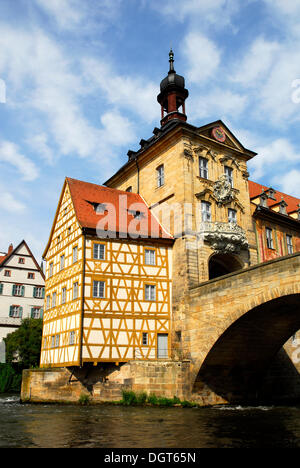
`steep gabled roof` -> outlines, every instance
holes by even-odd
[[[50,245],[58,214],[59,208],[66,185],[68,185],[77,221],[82,230],[97,231],[98,236],[101,237],[100,230],[105,231],[103,237],[114,237],[138,239],[139,238],[151,240],[164,240],[173,241],[173,237],[163,228],[151,211],[143,198],[138,194],[130,192],[126,192],[79,180],[70,178],[66,178],[53,224],[49,240],[43,256],[45,257]],[[112,236],[104,235],[107,233],[112,233]]]
[[[135,234],[137,229],[140,233],[140,237],[147,238],[153,238],[153,234],[157,234],[156,238],[163,239],[174,239],[160,224],[149,208],[145,201],[140,195],[135,193],[122,191],[95,184],[68,178],[66,180],[69,187],[73,204],[78,222],[82,228],[96,229],[99,222],[103,219],[107,220],[108,227],[115,225],[115,231],[118,233],[128,233],[129,237]],[[101,214],[96,210],[97,205],[101,205],[104,212]],[[134,217],[140,213],[140,223],[136,218],[133,223]],[[116,215],[114,220],[111,218]],[[112,207],[112,212],[109,211]]]
[[[44,280],[45,278],[45,276],[40,266],[36,260],[33,254],[27,244],[25,240],[22,240],[19,245],[15,248],[11,250],[11,252],[6,255],[2,257],[0,257],[0,267],[4,267],[9,259],[13,256],[22,245],[24,245],[28,251],[29,255],[33,258],[32,259],[43,278]]]

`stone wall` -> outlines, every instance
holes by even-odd
[[[92,403],[98,403],[122,400],[122,390],[132,390],[137,393],[143,392],[171,398],[175,396],[181,399],[188,399],[190,395],[189,361],[132,361],[123,365],[117,366],[110,364],[94,367],[87,367],[70,369],[64,368],[56,368],[25,370],[23,374],[21,396],[21,401],[34,403],[45,402],[77,403],[82,395],[87,395]]]

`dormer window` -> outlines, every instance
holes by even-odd
[[[131,194],[132,190],[132,186],[131,186],[127,188],[126,191],[126,192],[130,192]]]
[[[269,188],[268,191],[268,197],[273,200],[276,200],[275,193],[276,195],[276,191],[272,188]]]
[[[106,205],[101,203],[97,203],[97,205],[95,202],[94,207],[96,214],[101,215],[105,214],[107,211]]]
[[[265,192],[261,192],[263,193],[260,196],[260,206],[268,208],[267,207],[267,201],[269,197],[268,196]]]
[[[284,200],[283,198],[282,201],[280,203],[279,208],[279,212],[282,214],[287,214],[286,210],[287,204]]]

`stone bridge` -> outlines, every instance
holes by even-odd
[[[209,395],[216,395],[211,401],[252,401],[258,397],[263,379],[273,359],[289,338],[300,329],[300,252],[244,269],[204,283],[189,292],[189,302],[186,308],[185,327],[182,334],[183,354],[191,360],[192,393],[205,401]],[[300,365],[296,373],[299,378]]]

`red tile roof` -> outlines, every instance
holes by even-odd
[[[117,233],[127,233],[129,238],[137,238],[137,237],[157,239],[174,239],[160,224],[157,219],[151,212],[144,199],[138,194],[127,192],[69,178],[65,178],[69,187],[77,219],[82,228],[97,229],[102,228],[106,231],[114,231]],[[99,203],[105,211],[101,214],[97,213],[95,208]],[[141,214],[140,220],[133,217],[140,212]]]
[[[269,208],[273,207],[282,201],[282,198],[286,202],[288,206],[286,208],[287,213],[293,213],[299,209],[298,205],[300,204],[300,199],[286,194],[278,191],[274,189],[275,192],[274,197],[276,200],[270,198],[266,201]],[[249,194],[251,199],[258,197],[262,192],[270,189],[270,188],[252,181],[249,181]]]

